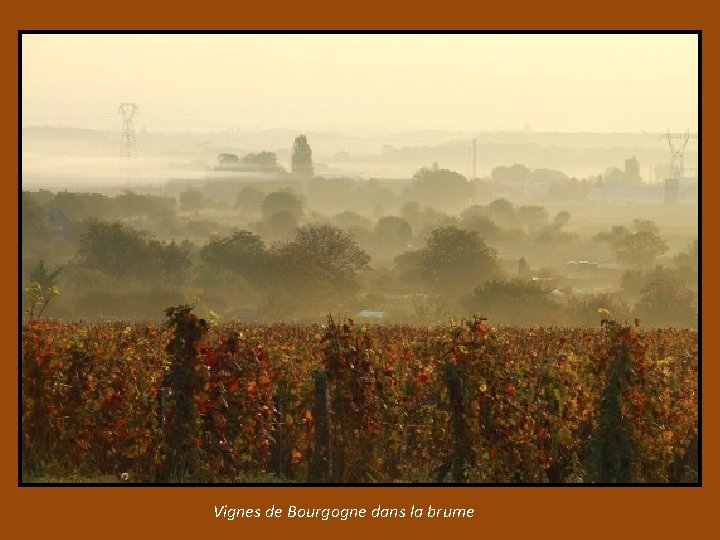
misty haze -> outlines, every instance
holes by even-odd
[[[119,351],[129,346],[144,367],[145,403],[127,415],[150,415],[147,440],[137,434],[99,440],[87,423],[71,428],[86,434],[87,449],[46,439],[58,426],[43,423],[30,400],[24,421],[45,434],[26,443],[23,471],[30,477],[66,473],[38,465],[73,451],[88,452],[91,475],[110,475],[110,481],[128,469],[138,481],[691,482],[697,480],[697,329],[699,322],[698,35],[24,35],[22,40],[21,189],[21,280],[24,354],[59,347],[51,371],[34,371],[36,377],[88,378],[79,357],[122,361]],[[686,410],[653,409],[657,427],[628,427],[629,433],[604,433],[613,422],[598,400],[619,387],[660,394],[664,383],[683,387]],[[520,407],[535,411],[518,422],[537,427],[532,444],[522,437],[509,444],[523,445],[526,465],[511,473],[496,457],[519,455],[496,441],[510,436],[488,418],[510,413],[488,401],[488,386],[501,399],[521,399]],[[253,433],[219,418],[202,401],[245,391],[265,412]],[[615,380],[608,366],[626,363],[625,352],[643,365],[641,377]],[[603,444],[635,447],[635,460],[607,466]],[[203,383],[189,375],[180,383],[183,361],[209,366]],[[394,385],[434,384],[440,393],[412,397]],[[546,403],[542,384],[569,385],[566,396]],[[370,445],[351,450],[337,442],[367,433]],[[202,455],[193,462],[186,441],[203,439]],[[643,446],[650,439],[682,449],[682,454]],[[398,417],[424,427],[408,438]],[[324,435],[321,416],[330,412],[339,419]],[[251,378],[238,358],[253,358],[258,366]],[[198,415],[198,424],[178,425],[179,414]],[[119,457],[114,452],[133,438],[133,449]],[[505,372],[480,367],[489,357]],[[195,406],[176,396],[195,392]],[[438,456],[426,455],[424,448],[443,447]]]
[[[27,282],[42,260],[49,270],[60,269],[56,281],[61,294],[47,306],[46,316],[74,319],[120,318],[158,319],[158,304],[193,302],[202,313],[211,310],[226,320],[241,312],[255,320],[322,321],[328,313],[351,317],[363,310],[383,313],[384,321],[437,323],[451,316],[490,315],[498,324],[576,324],[579,310],[586,309],[584,323],[592,323],[596,308],[611,306],[624,319],[638,314],[650,324],[696,325],[698,191],[696,138],[682,133],[618,133],[468,132],[420,131],[352,135],[335,132],[231,129],[181,133],[135,132],[131,156],[123,158],[120,129],[111,130],[30,126],[23,128],[23,282]],[[321,226],[345,235],[347,243],[369,256],[368,263],[344,275],[341,287],[330,274],[304,269],[314,275],[316,290],[277,287],[292,280],[300,270],[290,265],[286,275],[271,276],[274,259],[297,240],[295,231]],[[482,258],[436,268],[427,249],[432,233],[452,227],[467,234],[467,239],[486,249],[497,273],[485,275]],[[498,299],[472,301],[473,289],[525,281],[539,305]],[[685,304],[672,307],[641,292],[657,281],[673,281]],[[302,171],[293,166],[293,144],[303,135],[311,168]],[[685,145],[682,176],[673,179],[670,145]],[[638,233],[647,235],[648,246],[625,248]],[[437,281],[458,283],[454,295],[440,289]],[[234,242],[238,233],[254,239],[252,247]],[[135,248],[131,260],[112,260]],[[245,268],[244,259],[254,259],[253,268]],[[425,312],[428,302],[435,305],[435,313]],[[458,274],[467,265],[469,277]],[[143,257],[157,262],[153,269]],[[638,248],[645,254],[632,258]]]

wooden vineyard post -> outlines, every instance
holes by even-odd
[[[165,431],[167,400],[167,393],[165,385],[166,383],[164,379],[162,385],[158,390],[157,399],[157,411],[158,423],[160,432],[164,438],[165,435]]]
[[[287,448],[287,428],[283,420],[284,419],[282,401],[278,394],[273,394],[273,411],[275,420],[273,423],[274,432],[273,436],[274,440],[270,456],[269,467],[269,472],[277,474],[283,477],[287,476],[289,459]]]
[[[453,363],[445,366],[443,377],[448,390],[451,410],[453,431],[453,447],[452,454],[449,459],[439,470],[438,481],[442,481],[446,474],[451,470],[453,482],[465,482],[464,469],[466,465],[473,466],[475,461],[470,441],[470,433],[465,417],[465,409],[462,388],[463,382],[460,367]]]
[[[318,371],[314,373],[315,403],[314,407],[315,431],[315,447],[312,458],[309,479],[310,482],[326,482],[329,476],[330,464],[329,456],[330,436],[329,422],[328,389],[327,375],[324,372]]]
[[[172,421],[167,427],[165,434],[166,459],[162,470],[161,477],[163,482],[196,481],[200,463],[199,450],[201,431],[201,421],[195,398],[203,384],[203,371],[198,363],[196,346],[206,328],[205,321],[197,318],[191,312],[192,308],[186,305],[167,309],[168,325],[174,328],[175,335],[166,348],[172,360],[172,369],[169,378],[171,382],[171,399],[173,407]]]

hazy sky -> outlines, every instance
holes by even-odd
[[[58,125],[116,129],[119,121],[116,112],[120,102],[135,102],[141,107],[137,125],[152,131],[189,131],[236,126],[242,128],[336,129],[347,132],[429,129],[474,130],[515,130],[529,125],[535,131],[675,131],[697,130],[698,84],[698,38],[694,35],[250,35],[24,35],[22,43],[22,125]]]

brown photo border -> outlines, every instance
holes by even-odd
[[[2,265],[4,287],[11,291],[2,326],[10,352],[5,361],[13,366],[0,393],[2,420],[10,436],[2,447],[3,529],[32,538],[100,537],[104,538],[177,536],[197,539],[198,535],[269,536],[319,534],[357,536],[406,533],[421,537],[467,533],[498,538],[535,537],[643,537],[684,538],[716,529],[710,509],[717,509],[717,468],[713,459],[717,445],[713,428],[718,400],[712,391],[703,393],[702,487],[348,487],[58,487],[18,487],[17,415],[19,403],[17,383],[18,349],[18,264]],[[375,0],[350,4],[324,2],[276,2],[269,4],[222,3],[153,5],[136,1],[102,4],[94,2],[52,3],[42,0],[26,6],[4,7],[1,53],[6,77],[2,86],[7,107],[16,112],[4,122],[2,133],[7,197],[2,198],[7,250],[18,257],[19,189],[18,30],[401,30],[702,30],[702,96],[713,96],[717,74],[706,64],[717,52],[714,17],[698,2],[658,2],[644,6],[615,1],[600,4],[514,2],[509,10],[504,4],[458,3],[393,5]],[[434,506],[475,508],[473,519],[431,520],[425,518],[337,521],[274,519],[215,520],[214,505],[261,508],[296,506],[330,507],[401,508]],[[704,388],[717,379],[717,365],[712,360],[716,344],[702,340],[703,366]],[[702,268],[715,268],[715,255],[712,244],[702,243]],[[701,229],[712,240],[715,226],[701,204]],[[702,199],[716,200],[716,185],[702,183]],[[713,298],[716,287],[711,280],[703,280],[702,299]],[[707,101],[700,120],[716,114],[712,99]],[[705,328],[712,328],[712,307],[703,311]],[[713,176],[713,163],[703,162],[702,178]],[[712,130],[702,134],[702,149],[715,138]]]

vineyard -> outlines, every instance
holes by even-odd
[[[28,322],[22,329],[21,471],[25,479],[51,467],[62,474],[107,475],[139,482],[218,482],[267,481],[327,483],[463,482],[474,483],[693,483],[698,481],[698,333],[693,330],[631,328],[609,321],[596,328],[491,328],[485,319],[462,321],[436,328],[355,324],[352,320],[316,326],[209,324],[195,316],[188,305],[166,310],[166,324]]]

